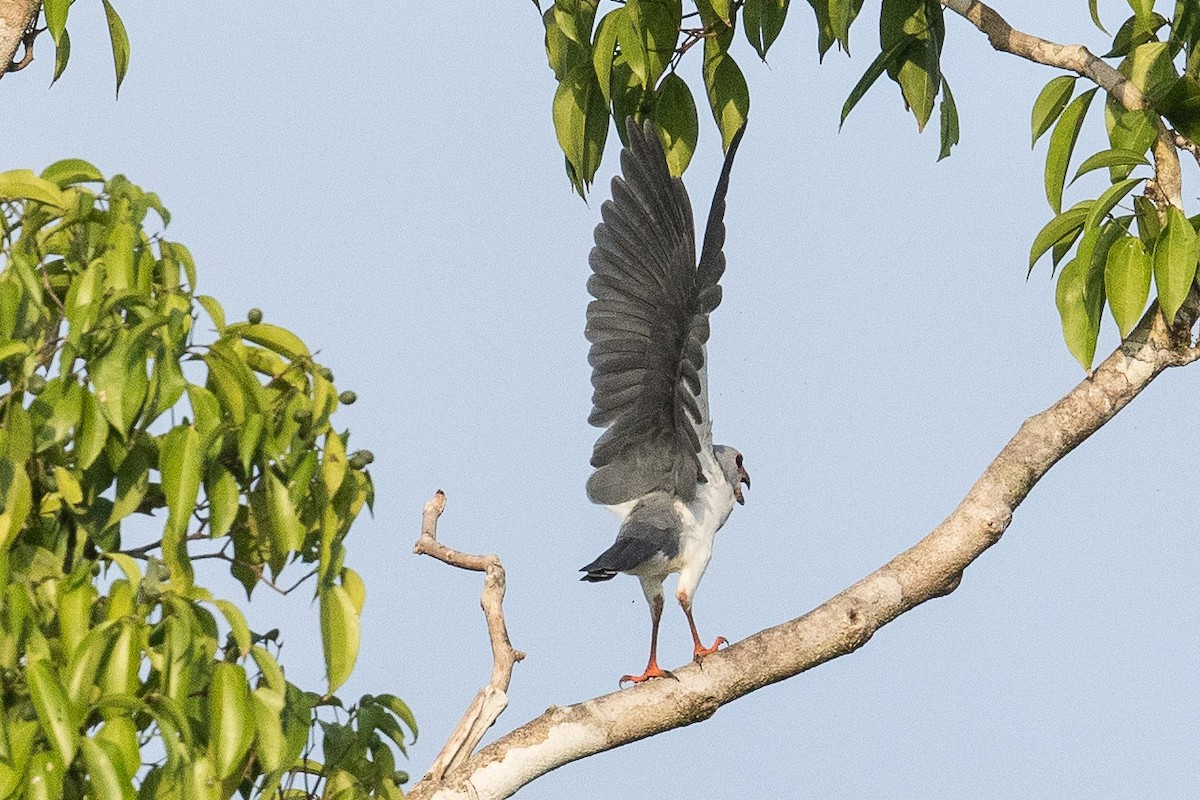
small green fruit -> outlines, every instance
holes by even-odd
[[[34,395],[40,395],[45,388],[47,383],[45,378],[38,374],[33,374],[27,379],[26,387],[29,392]]]
[[[356,393],[352,391],[343,391],[339,396],[339,402],[345,405],[351,405],[356,401],[357,397]]]
[[[263,313],[261,309],[257,308],[251,308],[247,315],[248,322],[256,325],[262,322],[263,318]]]

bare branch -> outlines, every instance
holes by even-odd
[[[708,718],[721,706],[755,690],[790,677],[861,647],[884,625],[918,605],[957,589],[965,568],[1002,537],[1016,509],[1040,478],[1058,461],[1112,418],[1166,368],[1194,362],[1200,354],[1191,344],[1190,329],[1198,312],[1195,292],[1171,329],[1153,304],[1128,339],[1089,376],[1048,409],[1028,419],[987,468],[955,510],[920,542],[871,574],[803,616],[761,632],[706,658],[703,667],[688,665],[675,671],[676,681],[654,681],[563,708],[556,707],[491,744],[439,780],[431,773],[408,793],[410,800],[464,798],[491,800],[508,797],[540,775],[572,761]]]
[[[428,555],[451,566],[485,573],[481,602],[487,624],[493,657],[493,670],[489,684],[480,689],[430,769],[427,780],[440,781],[446,773],[459,767],[469,758],[484,735],[507,706],[507,693],[514,664],[524,658],[524,653],[513,649],[507,633],[502,604],[506,585],[504,569],[497,555],[470,555],[453,550],[437,541],[437,522],[445,507],[445,494],[439,489],[432,499],[426,503],[423,512],[421,535],[413,549],[414,553]]]
[[[37,35],[35,31],[31,37],[31,31],[35,27],[41,4],[40,0],[0,0],[0,66],[0,79],[5,73],[23,68],[32,60],[32,37]],[[21,62],[14,62],[13,58],[18,48],[23,42],[25,46],[25,54]]]

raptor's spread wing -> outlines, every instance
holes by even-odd
[[[607,428],[595,445],[591,462],[597,469],[588,482],[588,496],[596,502],[612,506],[663,489],[689,501],[695,494],[700,469],[698,453],[712,447],[705,369],[705,347],[709,334],[708,314],[720,304],[724,232],[723,216],[729,173],[742,131],[731,141],[709,216],[699,267],[695,259],[695,235],[690,203],[682,181],[670,176],[663,150],[651,123],[640,129],[631,119],[627,124],[629,147],[621,153],[622,176],[612,179],[612,199],[602,205],[602,223],[596,227],[588,291],[596,299],[588,306],[586,330],[594,391],[590,424]]]

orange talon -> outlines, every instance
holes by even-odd
[[[704,657],[716,652],[720,646],[728,644],[727,638],[720,636],[714,642],[712,646],[708,648],[703,648],[697,640],[694,646],[694,661],[699,664]]]
[[[622,676],[618,684],[622,686],[627,682],[638,684],[643,683],[656,678],[676,678],[670,671],[662,670],[655,662],[651,661],[643,674],[638,676],[628,675]]]

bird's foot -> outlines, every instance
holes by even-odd
[[[727,638],[720,636],[714,642],[712,646],[708,648],[704,648],[697,642],[694,647],[694,660],[697,664],[701,663],[703,658],[716,652],[720,646],[728,644]]]
[[[669,678],[676,679],[676,677],[672,672],[659,668],[656,663],[651,663],[647,668],[643,674],[637,676],[629,675],[625,675],[620,678],[619,685],[622,686],[628,682],[635,684],[640,684],[655,678]]]

